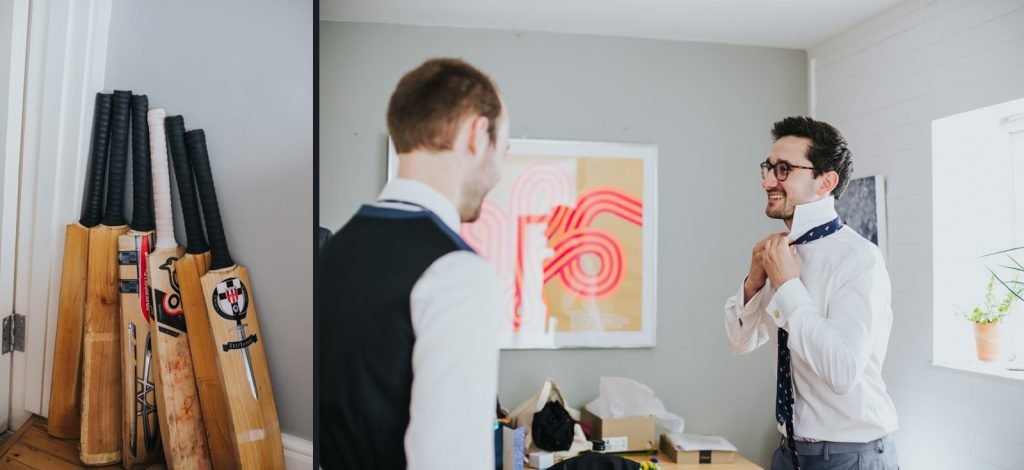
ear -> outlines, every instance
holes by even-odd
[[[824,197],[830,194],[835,189],[838,184],[839,178],[838,173],[834,171],[829,171],[821,175],[822,184],[817,193],[819,196]]]
[[[482,156],[485,152],[490,144],[490,137],[488,133],[489,123],[489,118],[482,116],[475,116],[469,120],[469,138],[467,151],[476,157]]]

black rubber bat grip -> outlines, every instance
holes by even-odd
[[[131,99],[132,161],[133,183],[133,204],[131,228],[136,231],[144,232],[155,230],[150,149],[147,118],[148,107],[148,97],[144,95],[133,95]]]
[[[200,128],[186,132],[186,142],[189,158],[194,171],[207,231],[211,248],[211,262],[210,269],[213,270],[231,267],[235,264],[230,256],[221,218],[211,171],[204,132]]]
[[[187,240],[186,252],[193,254],[203,253],[209,251],[209,246],[204,235],[201,216],[195,188],[193,172],[190,164],[185,141],[185,126],[182,116],[170,116],[165,119],[165,129],[179,195],[185,225]]]
[[[102,209],[104,190],[106,185],[107,155],[109,143],[110,123],[112,104],[112,94],[97,93],[95,103],[93,129],[90,153],[90,174],[86,184],[85,201],[80,219],[80,224],[86,227],[93,227],[99,224],[102,216]]]
[[[116,90],[113,99],[113,108],[111,118],[111,130],[107,196],[105,209],[102,223],[106,226],[118,226],[126,224],[123,212],[125,183],[127,164],[131,92]]]

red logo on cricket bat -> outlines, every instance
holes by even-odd
[[[247,289],[239,278],[229,278],[216,285],[211,300],[215,311],[223,318],[229,320],[240,321],[245,318],[248,305]]]

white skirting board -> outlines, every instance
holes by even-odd
[[[285,466],[285,470],[308,470],[313,468],[313,445],[312,441],[282,433],[282,442],[284,450]]]

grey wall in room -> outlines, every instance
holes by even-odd
[[[312,287],[313,41],[313,2],[261,0],[146,2],[119,0],[113,2],[105,80],[106,89],[128,89],[149,95],[151,107],[164,107],[169,115],[183,114],[187,128],[204,128],[222,215],[233,259],[248,267],[254,290],[282,431],[308,440],[313,438],[312,300]],[[184,232],[178,212],[177,237],[184,246]],[[177,211],[176,189],[172,197]]]
[[[770,126],[777,118],[806,112],[806,55],[804,51],[545,33],[320,22],[320,222],[336,231],[360,204],[375,197],[385,181],[386,139],[385,113],[388,97],[401,75],[431,56],[459,56],[481,67],[497,81],[510,108],[512,137],[652,143],[659,149],[659,241],[657,347],[652,349],[612,350],[509,351],[501,353],[500,397],[511,408],[530,396],[546,376],[554,377],[574,406],[595,398],[601,374],[631,377],[651,386],[671,410],[685,417],[688,431],[726,435],[749,457],[766,466],[778,437],[773,421],[774,377],[770,347],[738,358],[726,348],[721,310],[725,299],[735,291],[747,271],[750,247],[767,233],[785,229],[763,216],[764,197],[756,167],[771,147]]]

